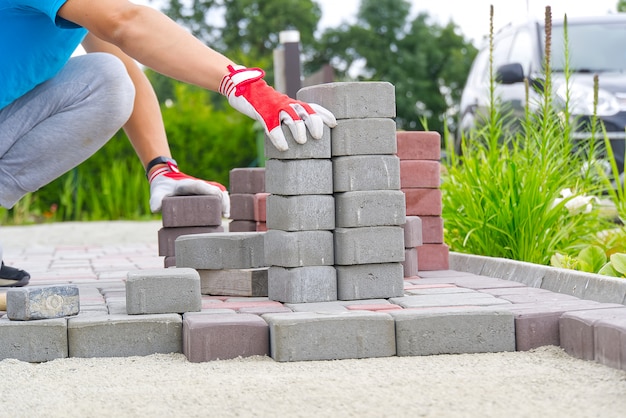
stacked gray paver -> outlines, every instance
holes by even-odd
[[[402,228],[406,217],[404,194],[400,191],[400,164],[396,154],[395,93],[393,85],[385,82],[366,83],[333,83],[310,87],[300,90],[297,97],[304,101],[318,103],[333,112],[338,122],[331,135],[331,146],[336,227],[334,233],[335,266],[337,271],[337,291],[339,300],[351,300],[395,297],[403,294],[404,233]]]
[[[337,299],[337,282],[334,261],[333,229],[335,228],[335,208],[333,196],[333,187],[330,128],[324,127],[322,139],[314,139],[307,134],[307,142],[303,144],[296,144],[290,129],[283,128],[289,147],[288,151],[278,152],[266,137],[266,191],[268,192],[266,221],[268,230],[265,236],[266,261],[270,267],[268,274],[268,295],[271,300],[290,303],[328,301]]]

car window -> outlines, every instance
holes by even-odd
[[[568,24],[568,47],[570,67],[572,71],[577,71],[581,72],[626,71],[626,55],[624,45],[626,45],[626,26],[622,24],[601,23],[587,23],[583,24]],[[563,26],[554,26],[553,31],[553,37],[551,58],[553,71],[563,71],[565,60],[565,46]]]
[[[511,50],[511,46],[513,39],[513,34],[507,34],[494,40],[493,60],[494,70],[500,66],[505,64],[510,63],[509,58],[509,54]]]
[[[511,47],[509,58],[509,63],[517,63],[521,64],[524,70],[524,74],[528,76],[532,67],[532,63],[534,55],[532,45],[532,38],[527,28],[521,28],[516,34]]]

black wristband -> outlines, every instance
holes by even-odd
[[[177,165],[177,162],[173,159],[168,157],[160,156],[155,158],[148,163],[146,167],[146,177],[149,177],[149,173],[152,168],[157,165],[162,164],[173,163],[171,164]]]

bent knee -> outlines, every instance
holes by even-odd
[[[86,54],[84,58],[90,60],[90,68],[94,68],[94,74],[92,87],[95,92],[99,94],[99,102],[110,118],[114,118],[121,126],[127,121],[131,114],[134,106],[135,92],[135,86],[125,66],[121,60],[112,54],[98,52]]]

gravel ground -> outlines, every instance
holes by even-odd
[[[626,372],[608,368],[600,364],[573,359],[557,347],[546,347],[529,352],[451,355],[353,360],[280,363],[264,357],[257,357],[205,363],[190,363],[180,354],[122,358],[85,359],[69,358],[35,365],[8,359],[0,362],[0,374],[10,383],[3,386],[4,405],[0,412],[1,417],[268,417],[512,417],[623,417],[626,410]]]
[[[626,372],[570,357],[557,347],[546,347],[528,352],[401,357],[355,360],[279,363],[265,356],[205,363],[191,363],[181,354],[140,357],[88,359],[72,358],[34,364],[11,360],[0,361],[0,374],[5,382],[2,389],[4,400],[0,417],[277,417],[505,417],[623,417],[626,412]],[[98,223],[73,223],[0,228],[0,237],[8,247],[60,245],[72,245],[154,242],[160,223],[102,222]]]

